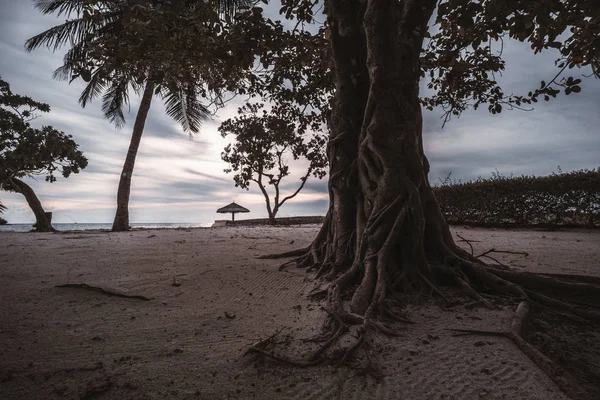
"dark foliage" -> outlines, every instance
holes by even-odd
[[[66,178],[87,166],[87,160],[72,137],[50,126],[44,126],[40,129],[32,127],[30,122],[37,117],[37,112],[50,112],[49,105],[34,101],[30,97],[18,95],[12,92],[9,84],[0,78],[0,182],[4,189],[9,189],[8,181],[15,178],[20,178],[35,175],[45,175],[45,180],[49,182],[57,181],[54,173],[58,172]]]
[[[566,173],[561,172],[542,177],[529,176],[513,177],[506,177],[496,173],[486,179],[481,178],[467,182],[450,182],[448,178],[434,190],[444,216],[449,223],[460,224],[500,225],[505,224],[531,225],[540,224],[586,226],[600,226],[600,168]]]
[[[327,158],[325,152],[327,139],[325,135],[318,133],[299,135],[296,125],[263,109],[263,104],[248,104],[240,109],[238,116],[223,123],[219,129],[223,137],[233,136],[235,141],[227,146],[221,156],[229,165],[225,172],[234,172],[234,181],[236,186],[247,190],[252,182],[256,183],[265,198],[268,214],[272,221],[283,204],[297,196],[311,176],[321,179],[326,175]],[[286,196],[280,192],[282,180],[291,174],[288,162],[289,157],[294,160],[305,159],[309,163],[296,188]],[[272,202],[266,187],[272,185],[274,196]]]

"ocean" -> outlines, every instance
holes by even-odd
[[[112,223],[53,223],[53,227],[58,231],[99,230],[110,230],[112,226]],[[185,228],[208,227],[212,226],[212,222],[210,223],[133,223],[129,225],[133,228],[159,229],[170,228]],[[4,225],[0,225],[0,232],[6,231],[15,232],[27,232],[33,229],[32,224],[8,224]]]

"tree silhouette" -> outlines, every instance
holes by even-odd
[[[320,69],[309,82],[327,81],[326,76],[331,73],[335,90],[328,117],[330,134],[328,150],[330,207],[323,226],[309,248],[286,253],[279,256],[298,255],[297,264],[313,269],[328,282],[324,344],[308,362],[319,360],[326,349],[352,325],[360,325],[358,340],[348,348],[344,360],[356,350],[373,330],[394,334],[383,322],[391,320],[406,320],[398,312],[403,296],[421,292],[435,293],[445,300],[449,297],[444,285],[453,286],[483,306],[493,307],[485,295],[504,295],[598,319],[598,313],[577,304],[577,291],[585,292],[588,300],[598,307],[600,288],[594,284],[580,283],[582,278],[561,278],[521,273],[490,267],[457,246],[443,217],[428,178],[430,166],[424,151],[422,131],[422,107],[442,107],[447,119],[469,108],[487,105],[490,112],[497,113],[555,97],[562,92],[567,95],[580,92],[583,77],[565,77],[564,72],[577,67],[585,67],[598,77],[600,69],[600,21],[596,2],[587,0],[553,0],[549,1],[503,0],[372,0],[362,1],[324,0],[326,22],[320,31],[329,43],[328,60],[332,70]],[[500,43],[507,38],[529,42],[534,52],[558,50],[556,77],[542,81],[539,88],[520,94],[505,94],[494,76],[504,69]],[[305,0],[283,1],[282,15],[299,20],[297,27],[313,20],[321,3]],[[426,75],[434,95],[420,99],[419,86]],[[303,52],[317,64],[325,52]]]
[[[58,172],[67,179],[72,173],[77,173],[87,166],[87,161],[71,136],[57,130],[51,126],[44,126],[40,129],[31,127],[30,122],[37,117],[36,112],[49,112],[50,108],[48,104],[38,102],[26,96],[17,95],[12,92],[9,84],[0,78],[0,189],[21,193],[26,199],[36,218],[36,230],[42,232],[48,232],[53,230],[40,201],[31,187],[20,178],[38,175],[45,175],[45,180],[49,182],[57,181],[54,173]]]
[[[35,0],[35,7],[43,13],[66,17],[70,19],[27,40],[26,47],[29,51],[44,46],[56,50],[67,44],[72,45],[64,57],[64,64],[53,73],[56,79],[83,79],[87,84],[79,99],[82,108],[101,95],[103,115],[120,129],[125,123],[123,108],[129,104],[130,88],[141,97],[129,147],[120,178],[117,196],[117,208],[112,231],[129,230],[129,198],[135,161],[154,94],[160,96],[165,104],[166,113],[177,121],[187,133],[197,133],[203,121],[209,118],[208,102],[220,102],[220,86],[212,84],[213,89],[207,89],[206,83],[221,76],[226,69],[223,65],[227,60],[224,47],[223,18],[230,19],[239,6],[246,4],[247,0],[197,1],[178,0],[167,2],[156,0],[146,2],[107,0],[82,1],[78,0]],[[209,99],[211,93],[216,93],[216,99]]]

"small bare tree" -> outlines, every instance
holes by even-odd
[[[320,133],[309,133],[299,132],[295,125],[266,111],[263,104],[247,104],[239,110],[239,116],[224,122],[219,129],[223,137],[230,135],[234,136],[235,141],[225,147],[224,151],[221,155],[222,159],[229,164],[229,168],[224,171],[228,173],[235,172],[234,178],[235,186],[248,190],[251,182],[256,183],[264,196],[269,217],[271,223],[276,223],[275,217],[283,204],[297,196],[304,186],[311,175],[320,179],[326,175],[327,158],[325,153],[326,149],[326,136]],[[290,156],[295,160],[303,158],[308,160],[309,164],[305,174],[300,179],[300,183],[296,190],[287,196],[283,196],[280,191],[282,180],[291,174],[286,158]],[[275,193],[272,200],[267,190],[267,185],[272,186]]]

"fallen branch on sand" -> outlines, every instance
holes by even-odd
[[[474,250],[472,245],[470,244],[473,242],[480,242],[476,240],[469,240],[463,237],[459,234],[457,234],[457,238],[458,237],[461,239],[460,242],[464,242],[468,244],[470,248],[471,255],[474,255]]]
[[[492,260],[498,264],[502,266],[506,266],[493,257],[489,256],[489,254],[494,253],[514,254],[519,255],[523,255],[528,258],[529,253],[525,252],[511,251],[505,250],[497,250],[494,248],[486,251],[474,257],[476,258],[486,257]],[[463,242],[467,244],[470,248],[470,253],[474,256],[474,249],[471,243],[476,242],[480,242],[476,240],[470,240],[463,237],[459,234],[457,234],[457,237],[460,238],[459,242]]]
[[[284,253],[272,254],[264,255],[256,257],[258,259],[276,259],[285,258],[296,257],[305,254],[309,249],[309,247],[305,247],[307,248],[298,249],[290,251]]]
[[[265,350],[265,347],[269,345],[279,333],[286,328],[281,328],[276,332],[272,335],[260,341],[253,345],[244,352],[243,356],[254,353],[259,354],[263,356],[282,363],[298,367],[303,368],[319,364],[322,360],[297,361],[282,357]]]
[[[530,256],[529,255],[529,253],[525,252],[510,251],[504,250],[497,250],[493,248],[475,257],[478,258],[479,258],[487,255],[491,253],[499,253],[510,254],[523,255],[526,257]]]
[[[122,293],[116,292],[112,290],[99,287],[93,286],[83,283],[75,284],[77,283],[69,283],[67,284],[57,285],[54,287],[63,288],[75,288],[86,289],[99,292],[109,296],[119,297],[124,298],[130,298],[137,299],[145,301],[149,301],[153,299],[140,295],[130,295]]]
[[[570,397],[575,398],[574,393],[574,389],[569,382],[573,382],[568,373],[530,344],[522,337],[522,329],[524,321],[528,316],[530,312],[530,306],[525,300],[518,305],[509,331],[502,332],[481,330],[461,329],[449,329],[458,333],[454,336],[475,335],[504,337],[509,339],[542,370],[553,380],[562,391]]]

